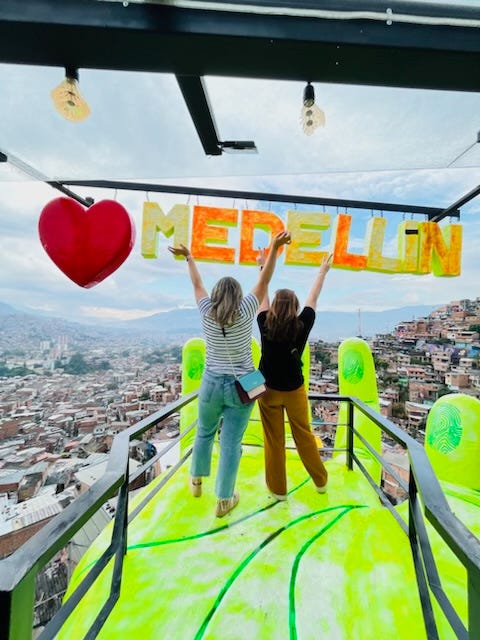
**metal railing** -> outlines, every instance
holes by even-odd
[[[110,544],[77,588],[38,636],[38,640],[54,638],[67,618],[110,560],[114,557],[114,566],[110,594],[85,638],[95,638],[119,597],[123,559],[126,549],[128,522],[134,517],[132,513],[128,516],[128,486],[140,473],[129,474],[129,442],[168,418],[195,399],[199,393],[194,392],[179,399],[115,436],[112,446],[106,471],[91,487],[10,556],[0,561],[0,606],[5,622],[0,625],[0,640],[30,640],[32,636],[33,615],[36,575],[71,538],[105,503],[108,499],[118,494],[117,505]],[[150,465],[170,449],[194,427],[195,422],[177,438],[171,441],[165,450],[150,460]]]
[[[452,513],[422,446],[402,430],[355,397],[309,393],[310,400],[328,400],[348,403],[346,462],[350,470],[356,464],[376,491],[383,505],[387,507],[409,537],[428,640],[439,640],[431,598],[432,593],[456,635],[460,640],[478,640],[480,636],[480,542]],[[130,476],[128,462],[129,442],[174,414],[197,397],[197,391],[183,397],[119,434],[114,439],[106,472],[88,491],[79,497],[13,554],[0,562],[0,605],[7,623],[0,626],[0,640],[26,640],[31,638],[36,574],[70,539],[106,501],[118,493],[117,507],[109,546],[39,636],[38,640],[52,639],[110,560],[114,562],[110,593],[85,637],[89,640],[95,638],[118,599],[121,585],[123,556],[126,550],[128,525],[185,461],[192,451],[188,449],[183,456],[128,515],[128,485],[173,447],[195,427],[196,420],[161,451]],[[426,517],[466,569],[468,578],[468,630],[458,616],[442,587],[425,524]],[[358,410],[407,451],[410,464],[410,477],[408,486],[358,432],[354,424],[354,409]],[[372,456],[396,479],[409,496],[409,517],[407,525],[359,458],[354,447],[355,438],[359,439]]]
[[[433,610],[431,593],[436,600],[457,638],[461,640],[478,640],[480,636],[480,542],[451,511],[441,487],[422,445],[394,424],[376,412],[356,397],[339,395],[309,394],[311,400],[336,400],[348,403],[347,466],[352,470],[354,461],[377,493],[383,505],[387,507],[409,537],[427,636],[428,640],[440,640]],[[468,630],[464,625],[443,589],[425,524],[427,519],[466,569],[468,580]],[[408,486],[370,445],[354,426],[354,407],[358,410],[407,451],[410,465],[409,482]],[[397,481],[408,494],[409,504],[408,526],[399,515],[382,489],[374,480],[357,455],[354,448],[354,437],[358,438],[369,452]]]

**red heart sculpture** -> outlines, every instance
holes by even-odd
[[[61,197],[51,201],[43,208],[39,220],[39,234],[42,245],[49,256],[61,271],[75,283],[86,288],[93,287],[118,269],[130,253],[135,241],[135,229],[133,221],[125,208],[115,201],[109,200],[99,201],[87,209],[74,200],[66,197]]]

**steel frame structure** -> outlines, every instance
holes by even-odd
[[[339,83],[472,91],[480,91],[480,37],[480,7],[454,5],[447,2],[422,2],[399,0],[320,0],[229,2],[188,2],[180,0],[136,3],[89,0],[3,0],[0,9],[0,61],[11,63],[172,73],[178,76],[197,76],[212,75]]]
[[[221,142],[202,77],[208,75],[291,80],[480,92],[480,7],[455,5],[447,2],[426,3],[413,0],[365,0],[258,0],[236,1],[154,0],[142,3],[99,0],[46,0],[3,0],[0,9],[0,62],[80,68],[142,71],[175,74],[205,152],[209,155],[220,155],[227,146],[241,151],[245,144],[237,141]],[[437,222],[447,216],[456,217],[459,203],[427,216]],[[463,204],[480,192],[479,186],[474,195],[468,194],[460,200]],[[51,185],[65,191],[65,184],[57,182]],[[247,141],[247,149],[251,150],[255,143]]]

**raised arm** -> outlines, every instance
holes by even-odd
[[[265,248],[259,248],[258,253],[256,259],[259,270],[262,271],[264,267],[266,259],[266,252]],[[267,290],[262,301],[260,301],[260,305],[257,311],[257,314],[263,311],[267,311],[269,308],[269,303],[268,284],[267,286]]]
[[[319,295],[322,289],[325,277],[330,268],[332,259],[332,253],[322,261],[319,270],[313,284],[305,302],[305,306],[311,307],[316,310],[317,303]]]
[[[196,264],[192,255],[186,246],[182,244],[178,247],[168,247],[168,249],[174,256],[184,256],[186,261],[187,261],[190,278],[193,286],[195,299],[197,302],[208,295],[203,283]]]
[[[268,285],[272,277],[275,268],[278,251],[281,246],[291,242],[291,234],[287,231],[283,231],[276,234],[272,240],[268,254],[262,269],[259,272],[259,277],[257,282],[252,289],[252,292],[262,304],[266,295],[268,294]]]

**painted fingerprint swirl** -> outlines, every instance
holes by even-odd
[[[461,413],[457,407],[444,404],[432,410],[433,414],[429,420],[429,427],[427,441],[430,446],[443,454],[447,454],[457,448],[461,440],[463,431]]]
[[[346,352],[343,357],[342,372],[345,380],[353,384],[356,384],[363,379],[364,373],[364,361],[362,355],[355,350],[351,349]]]
[[[199,380],[202,378],[204,367],[204,355],[202,351],[198,350],[193,350],[186,354],[186,361],[185,368],[189,379],[194,380]]]

